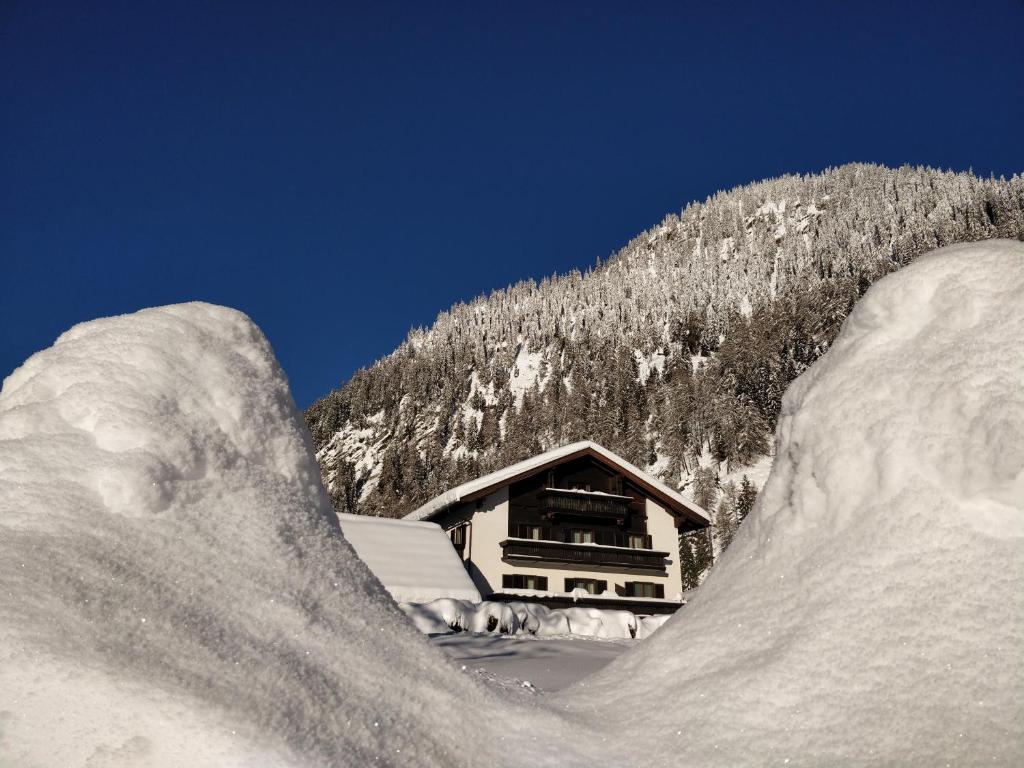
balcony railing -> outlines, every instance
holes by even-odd
[[[665,561],[670,553],[644,549],[635,549],[612,547],[590,544],[577,544],[540,540],[507,539],[499,543],[503,551],[503,558],[544,563],[618,567],[639,570],[663,572],[665,568]]]
[[[600,493],[547,488],[540,494],[540,501],[545,510],[554,512],[579,515],[596,516],[611,516],[620,517],[628,514],[630,505],[632,501],[632,497]]]
[[[651,535],[644,533],[635,533],[605,530],[589,531],[594,540],[585,543],[636,549],[651,549],[653,545]],[[513,534],[516,538],[558,542],[559,543],[573,543],[571,531],[555,531],[546,526],[537,526],[520,524],[513,527]],[[538,540],[536,532],[540,527],[540,535]]]

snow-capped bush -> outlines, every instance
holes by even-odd
[[[552,609],[537,603],[517,601],[506,603],[487,601],[480,603],[443,598],[424,603],[401,603],[400,606],[416,627],[425,634],[438,634],[453,631],[490,632],[502,634],[526,633],[539,636],[570,636],[605,638],[637,638],[649,636],[663,623],[667,616],[640,618],[628,611],[578,607]]]

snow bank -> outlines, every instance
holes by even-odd
[[[623,723],[622,742],[654,745],[645,765],[1024,765],[1024,388],[1024,245],[1008,240],[944,248],[874,285],[853,311],[833,348],[789,389],[778,428],[775,467],[754,511],[686,610],[650,639],[565,695],[560,704],[584,720]]]
[[[518,618],[509,605],[493,602],[476,603],[464,600],[443,598],[425,603],[403,603],[399,606],[413,622],[417,629],[425,634],[436,634],[465,631],[480,633],[516,634],[521,628]]]
[[[436,523],[388,519],[342,513],[338,517],[344,535],[362,561],[367,565],[396,601],[418,603],[446,597],[480,603],[481,597],[447,535]]]
[[[537,603],[516,601],[505,603],[490,601],[476,603],[464,600],[440,599],[422,603],[401,603],[400,607],[420,631],[426,634],[436,634],[454,631],[508,634],[525,633],[538,636],[574,636],[612,639],[643,638],[653,633],[667,620],[668,616],[639,617],[628,611],[578,607],[552,609]]]
[[[269,345],[257,328],[240,312],[191,303],[78,325],[10,375],[0,393],[0,765],[55,766],[463,765],[498,762],[496,738],[480,738],[470,758],[449,737],[453,714],[463,729],[483,733],[486,721],[498,721],[490,695],[458,672],[417,634],[344,540],[322,488],[304,428]]]
[[[229,310],[194,303],[78,325],[9,377],[0,393],[0,764],[23,766],[317,766],[868,765],[1020,764],[1024,762],[1023,657],[1024,637],[1024,245],[992,242],[944,249],[877,283],[852,313],[834,347],[787,394],[778,430],[775,467],[756,508],[684,613],[592,678],[539,706],[496,700],[427,645],[344,540],[320,484],[303,427],[268,344],[248,318]],[[497,619],[529,626],[539,615],[503,604]]]

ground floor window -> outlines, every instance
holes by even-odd
[[[625,582],[625,596],[633,597],[656,598],[664,598],[664,585],[648,582]]]
[[[583,589],[592,594],[599,594],[607,590],[607,582],[603,580],[580,578],[565,578],[565,592],[571,592],[576,589]]]
[[[505,589],[528,589],[546,591],[548,587],[548,579],[544,576],[520,574],[504,574],[502,578],[502,587]]]

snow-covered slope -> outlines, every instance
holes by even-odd
[[[650,639],[565,695],[560,704],[581,720],[619,722],[621,743],[655,745],[644,765],[844,765],[1023,765],[1024,753],[1024,245],[1008,240],[943,248],[877,283],[854,309],[833,348],[792,386],[783,400],[773,471],[751,516],[691,603]]]
[[[305,429],[267,341],[249,319],[234,310],[190,303],[77,325],[10,375],[0,393],[0,766],[91,766],[468,765],[494,761],[486,739],[471,759],[448,736],[454,711],[465,729],[479,731],[494,711],[492,700],[427,645],[340,536],[337,520],[322,488]]]

